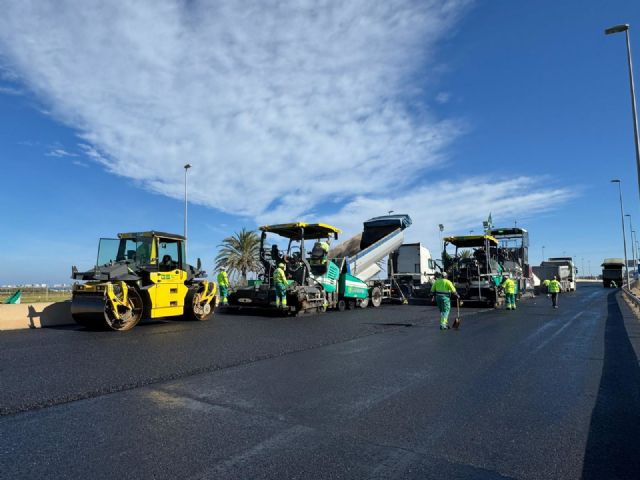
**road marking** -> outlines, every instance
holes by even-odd
[[[538,352],[547,345],[567,328],[571,325],[573,321],[574,321],[584,313],[584,310],[575,315],[567,322],[560,328],[544,341],[537,346],[531,353],[532,355]]]

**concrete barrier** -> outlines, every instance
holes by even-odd
[[[7,304],[0,304],[0,331],[9,330],[33,328],[39,328],[70,324],[74,323],[70,313],[70,301],[63,302],[43,303]]]

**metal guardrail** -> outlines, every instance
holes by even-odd
[[[632,292],[628,285],[626,285],[621,288],[623,292],[636,307],[640,308],[640,296],[639,296]],[[635,285],[638,281],[636,280],[632,282],[631,286]]]

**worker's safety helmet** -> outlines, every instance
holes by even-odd
[[[282,268],[283,270],[285,268],[285,264],[283,263],[279,263],[278,266],[278,268]]]
[[[447,272],[442,272],[442,278],[447,278],[448,276]]]
[[[557,276],[555,274],[553,278],[555,280],[557,280]]]
[[[220,271],[226,271],[226,266],[221,266],[220,269]]]

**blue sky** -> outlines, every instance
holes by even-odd
[[[444,223],[448,234],[478,231],[490,210],[497,225],[512,225],[514,220],[531,231],[531,263],[539,262],[543,244],[547,256],[569,254],[595,271],[603,257],[622,256],[617,190],[608,180],[622,178],[626,209],[640,228],[640,214],[623,35],[604,37],[604,27],[630,22],[637,66],[640,62],[640,7],[629,1],[464,1],[325,2],[322,8],[307,2],[275,7],[268,2],[229,3],[213,8],[205,2],[137,2],[135,6],[94,2],[0,2],[5,14],[0,21],[0,138],[4,215],[0,262],[0,283],[69,281],[70,266],[89,267],[95,259],[98,238],[143,228],[182,232],[182,164],[191,162],[189,220],[190,254],[210,266],[221,238],[243,227],[295,219],[324,220],[354,234],[363,220],[390,210],[407,211],[415,220],[406,237],[437,249],[437,223]]]

